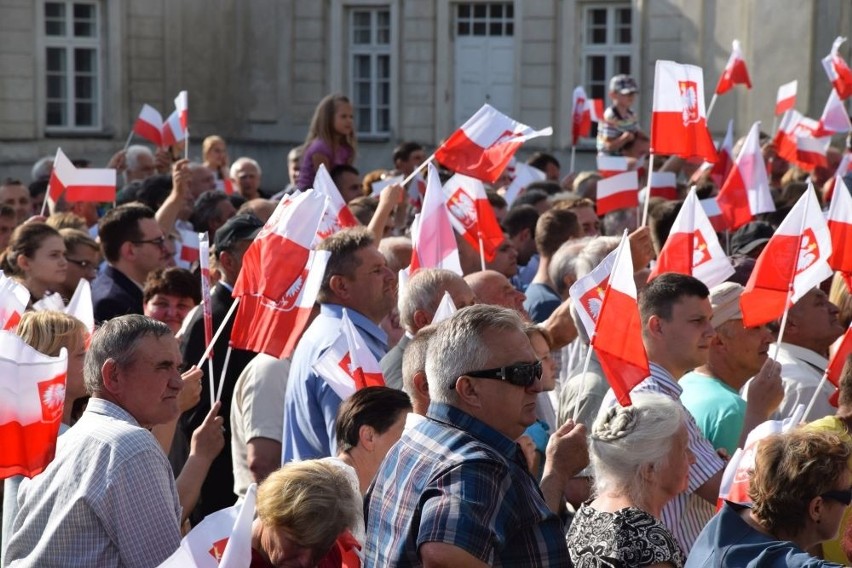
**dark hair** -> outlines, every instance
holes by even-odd
[[[365,425],[371,427],[379,434],[387,432],[399,418],[402,413],[411,411],[412,405],[408,395],[401,391],[388,387],[377,386],[362,388],[355,392],[352,396],[342,403],[338,410],[336,424],[336,432],[338,451],[347,452],[358,445],[360,427]]]
[[[201,303],[200,280],[193,275],[189,270],[177,267],[168,267],[170,268],[159,269],[149,274],[144,285],[143,296],[143,302],[148,302],[155,294],[166,294],[182,298],[186,297],[191,299],[196,305]]]
[[[140,180],[135,180],[126,184],[117,192],[116,199],[116,205],[122,205],[136,201],[137,195],[142,188],[143,182]]]
[[[28,187],[28,190],[31,198],[34,198],[38,196],[46,193],[48,188],[49,180],[45,179],[42,179],[31,182]]]
[[[223,192],[219,191],[208,191],[200,195],[196,200],[189,220],[193,226],[193,230],[197,232],[209,232],[209,228],[210,222],[220,217],[218,207],[220,203],[229,200],[229,196]]]
[[[642,324],[646,324],[651,316],[655,315],[665,320],[671,320],[674,305],[686,296],[704,299],[709,296],[709,290],[703,282],[691,276],[669,272],[660,275],[654,279],[644,288],[639,292],[639,308]]]
[[[374,238],[371,232],[365,227],[354,227],[342,230],[325,239],[317,246],[317,250],[323,250],[331,252],[317,298],[318,303],[325,303],[329,301],[331,292],[330,285],[330,279],[336,275],[351,277],[360,264],[360,260],[355,256],[355,252],[374,244]]]
[[[415,151],[423,150],[423,146],[417,142],[409,141],[407,142],[402,142],[393,150],[392,159],[395,165],[398,160],[407,161]]]
[[[340,164],[331,168],[329,174],[336,187],[339,186],[339,181],[342,176],[346,173],[350,173],[360,177],[359,171],[355,167],[348,164]]]
[[[559,162],[553,155],[542,152],[536,152],[528,159],[526,163],[531,166],[543,171],[545,170],[548,164],[552,164],[558,168],[561,167]]]
[[[147,206],[156,211],[163,203],[171,192],[173,183],[171,176],[167,174],[158,174],[143,179],[141,187],[135,196],[135,200]]]
[[[582,237],[582,228],[575,213],[567,209],[551,209],[540,216],[537,222],[534,234],[536,247],[540,255],[544,258],[552,258],[561,245],[570,239]]]
[[[28,258],[32,258],[48,237],[54,236],[62,238],[57,230],[43,222],[32,222],[18,226],[12,233],[8,246],[0,255],[0,269],[8,276],[20,276],[22,272],[17,262],[18,257],[22,255]]]
[[[495,191],[487,188],[486,192],[486,196],[490,205],[494,210],[499,209],[506,208],[508,204],[504,197],[499,194]]]
[[[513,202],[511,208],[512,209],[525,205],[534,206],[549,199],[549,194],[544,190],[536,188],[532,188],[528,186],[526,190],[517,197]]]
[[[109,210],[100,221],[98,227],[98,233],[104,255],[107,261],[114,262],[120,258],[120,249],[124,242],[142,239],[143,234],[138,226],[141,219],[155,219],[155,212],[145,205],[137,203],[129,203]]]
[[[558,182],[550,180],[537,180],[527,185],[526,190],[521,195],[521,197],[526,194],[531,190],[534,190],[543,192],[549,196],[559,194],[564,190]],[[541,201],[539,198],[536,202]]]
[[[17,214],[14,208],[6,204],[0,204],[0,217],[4,217],[13,219],[17,219]]]
[[[355,198],[347,204],[348,207],[352,213],[361,225],[368,226],[378,207],[378,199],[370,196],[361,196]]]
[[[535,236],[535,230],[537,222],[540,216],[539,212],[531,205],[523,205],[510,208],[503,219],[501,225],[505,232],[511,237],[515,237],[525,229],[528,229],[531,237]]]
[[[683,204],[683,201],[665,201],[649,210],[649,225],[653,244],[658,255],[668,237],[675,220]]]

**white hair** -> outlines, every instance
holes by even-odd
[[[154,161],[154,154],[147,146],[139,145],[132,145],[127,148],[125,155],[126,168],[125,175],[126,178],[128,172],[136,170],[138,167],[139,158],[143,155],[147,155]]]
[[[593,238],[587,242],[585,247],[579,254],[576,261],[576,277],[580,278],[586,275],[599,265],[608,254],[617,248],[621,240],[621,237],[599,236]]]
[[[444,292],[452,282],[463,280],[459,275],[449,270],[437,268],[419,269],[411,278],[400,295],[398,302],[398,307],[401,325],[410,333],[416,333],[414,315],[417,310],[424,310],[433,315],[441,301]]]
[[[590,240],[589,236],[581,239],[568,241],[562,244],[553,256],[548,267],[548,276],[554,284],[556,292],[561,296],[564,296],[566,289],[565,277],[572,276],[575,280],[578,276],[576,268],[578,257]]]
[[[32,181],[47,180],[50,178],[52,171],[54,159],[54,156],[45,156],[36,161],[32,168],[31,173]]]
[[[241,157],[234,161],[229,170],[229,174],[232,179],[236,179],[238,171],[243,165],[248,164],[253,165],[257,170],[258,177],[262,176],[262,170],[258,162],[251,158],[247,157]]]

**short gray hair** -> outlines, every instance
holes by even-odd
[[[405,348],[403,352],[402,363],[402,389],[409,397],[413,401],[417,400],[417,395],[413,380],[415,374],[419,372],[425,372],[428,346],[437,329],[437,325],[428,325],[418,331]]]
[[[257,161],[249,157],[241,157],[234,161],[229,170],[229,174],[232,179],[236,178],[237,170],[245,164],[250,164],[254,166],[257,170],[258,176],[262,176],[262,169]]]
[[[602,262],[609,253],[616,249],[621,240],[621,237],[604,236],[599,236],[593,238],[587,242],[584,248],[577,257],[575,269],[577,278],[581,278],[589,273]]]
[[[128,170],[135,170],[138,166],[138,160],[141,155],[149,155],[153,160],[154,154],[148,147],[141,145],[130,145],[125,154],[125,161]]]
[[[589,436],[589,452],[594,478],[594,488],[597,495],[613,491],[627,494],[639,508],[647,507],[647,490],[643,474],[649,465],[658,470],[665,467],[676,434],[685,422],[685,413],[680,404],[665,395],[654,393],[631,393],[632,406],[624,407],[617,404],[611,408],[601,410]]]
[[[566,289],[565,277],[570,275],[575,279],[579,277],[576,268],[578,257],[590,240],[588,237],[578,240],[573,240],[563,243],[552,257],[548,269],[548,276],[553,283],[556,291],[560,296],[564,296]]]
[[[630,232],[638,228],[639,223],[637,209],[632,207],[610,211],[603,216],[601,223],[603,234],[611,236],[621,236],[625,228]]]
[[[411,333],[415,332],[414,314],[418,310],[424,310],[434,315],[442,299],[444,293],[453,281],[463,281],[459,275],[447,269],[435,268],[425,268],[417,271],[408,282],[399,298],[398,303],[400,322],[405,330]]]
[[[84,380],[87,392],[91,395],[102,391],[103,387],[102,367],[106,361],[110,359],[114,360],[119,368],[124,368],[133,363],[138,342],[145,337],[150,336],[157,338],[172,334],[170,328],[163,323],[142,315],[133,314],[113,318],[103,323],[93,334],[90,346],[86,354],[84,365]]]
[[[32,181],[47,180],[50,178],[53,166],[55,156],[45,156],[36,161],[31,170],[31,175]]]
[[[499,331],[517,330],[522,333],[524,324],[516,311],[493,305],[477,304],[460,310],[438,325],[436,333],[428,342],[426,362],[426,374],[428,379],[430,399],[434,401],[452,404],[456,402],[457,396],[453,388],[458,378],[468,372],[482,369],[492,357],[491,349],[484,339],[485,333],[492,330]]]

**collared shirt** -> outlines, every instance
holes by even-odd
[[[366,496],[367,538],[364,566],[420,566],[419,547],[426,542],[445,543],[459,548],[492,566],[570,566],[562,522],[548,507],[535,479],[529,473],[522,453],[516,443],[487,425],[455,407],[433,401],[430,405],[427,419],[405,433],[388,454]]]
[[[771,345],[768,354],[770,358],[774,358],[781,366],[781,377],[784,390],[784,397],[780,406],[772,418],[780,420],[791,416],[797,406],[801,404],[807,408],[812,398],[816,397],[815,403],[810,413],[802,420],[811,421],[828,416],[833,415],[836,409],[830,405],[829,400],[835,389],[827,380],[820,388],[821,381],[828,363],[826,358],[809,349],[799,346],[782,342],[776,356],[776,349],[775,344]]]
[[[689,411],[684,408],[688,432],[689,448],[693,452],[696,462],[690,466],[688,489],[668,502],[662,510],[662,522],[670,529],[687,555],[701,530],[713,516],[715,512],[715,507],[694,492],[725,466],[725,462],[720,458],[711,444],[704,436]],[[635,393],[659,393],[667,396],[681,404],[680,399],[682,389],[670,373],[660,365],[651,362],[649,366],[651,375],[630,392]],[[617,403],[611,388],[603,400],[600,412],[604,412]]]
[[[337,455],[337,444],[335,431],[336,417],[341,400],[325,380],[313,371],[312,366],[335,341],[340,332],[343,306],[334,304],[322,304],[320,313],[303,335],[294,352],[286,392],[282,444],[282,463],[298,460],[312,459]],[[347,308],[348,316],[377,360],[381,359],[387,351],[387,335],[380,327],[358,312]]]
[[[180,543],[179,525],[181,510],[171,468],[156,439],[122,408],[106,400],[92,398],[82,418],[58,441],[56,457],[42,474],[23,484],[19,492],[20,511],[15,520],[6,558],[9,566],[116,567],[149,567],[159,565],[177,549]]]

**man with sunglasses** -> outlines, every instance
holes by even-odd
[[[460,310],[439,325],[427,345],[426,370],[431,401],[426,419],[405,433],[387,455],[366,498],[367,535],[364,566],[415,566],[435,564],[454,566],[565,566],[569,564],[562,523],[558,515],[565,503],[563,495],[566,483],[588,463],[584,427],[569,422],[552,436],[548,449],[548,457],[540,486],[526,468],[526,460],[516,441],[535,420],[536,397],[540,391],[541,366],[523,330],[523,322],[514,310],[488,305],[476,305]]]
[[[166,239],[152,209],[139,203],[130,203],[110,210],[99,222],[99,237],[102,252],[107,264],[104,270],[92,283],[92,296],[95,320],[97,324],[121,315],[143,313],[143,285],[149,273],[166,265],[167,258]]]

